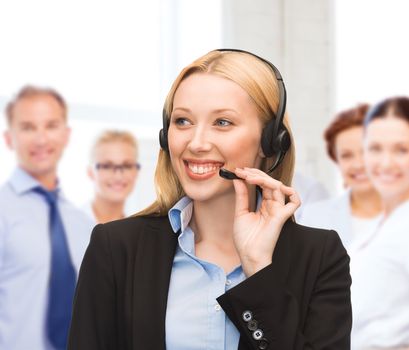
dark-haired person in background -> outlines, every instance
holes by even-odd
[[[324,133],[328,155],[336,164],[341,174],[344,186],[346,188],[345,192],[336,197],[306,205],[298,222],[309,226],[332,229],[338,232],[347,250],[355,240],[365,239],[366,235],[371,234],[379,221],[381,209],[381,200],[379,195],[367,175],[363,155],[363,122],[369,105],[361,104],[356,107],[342,111],[337,114]]]
[[[308,228],[295,223],[291,218],[301,202],[290,186],[294,164],[294,146],[289,144],[292,138],[285,111],[285,91],[279,75],[269,63],[249,53],[217,50],[203,56],[184,69],[173,84],[166,101],[160,151],[156,173],[157,201],[134,217],[96,226],[82,264],[76,295],[69,344],[69,350],[134,349],[200,350],[211,349],[236,350],[284,349],[349,350],[351,321],[349,258],[337,234],[331,231]],[[232,181],[218,175],[222,167],[234,172],[223,175],[237,178]]]
[[[369,111],[365,119],[364,146],[364,155],[369,177],[382,198],[383,215],[372,235],[350,247],[351,262],[353,319],[352,350],[383,349],[409,349],[409,97],[393,97],[380,102]]]
[[[11,177],[0,189],[0,349],[24,350],[28,349],[43,350],[59,350],[65,349],[77,272],[89,240],[89,231],[92,227],[92,222],[84,213],[77,209],[61,194],[57,176],[57,166],[68,141],[70,131],[67,125],[67,106],[60,94],[53,90],[30,86],[22,88],[6,108],[7,128],[5,135],[7,145],[15,152],[18,165]]]

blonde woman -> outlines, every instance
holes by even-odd
[[[291,218],[300,203],[297,195],[290,186],[294,163],[294,150],[291,133],[285,113],[285,88],[280,74],[272,64],[248,52],[229,50],[215,50],[198,59],[180,73],[169,92],[164,108],[161,148],[156,173],[157,201],[135,217],[96,227],[83,264],[78,286],[72,323],[69,349],[166,349],[170,350],[223,349],[349,349],[349,336],[351,324],[349,258],[336,233],[297,225]]]
[[[88,174],[94,185],[94,196],[91,202],[83,208],[96,223],[105,223],[109,221],[120,219],[125,217],[125,207],[126,201],[133,189],[139,173],[140,166],[138,162],[138,146],[135,137],[127,131],[107,130],[98,136],[91,150],[90,164],[88,168]]]

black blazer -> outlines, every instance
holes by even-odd
[[[239,350],[274,349],[281,350],[306,349],[345,350],[350,349],[350,338],[351,320],[349,258],[336,232],[310,228],[288,221],[284,226],[275,250],[271,264],[216,299],[240,332]],[[81,267],[76,293],[68,350],[165,350],[165,317],[169,284],[173,260],[177,243],[177,235],[173,232],[167,217],[132,217],[95,227]],[[254,340],[253,335],[254,325],[243,319],[244,311],[250,311],[258,329],[263,331],[263,340]]]

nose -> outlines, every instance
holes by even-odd
[[[392,167],[394,163],[393,155],[389,152],[383,152],[380,158],[380,165],[385,169]]]
[[[361,152],[355,156],[353,160],[353,167],[358,170],[361,170],[365,168],[364,163],[365,165],[364,161],[363,152]]]
[[[41,146],[42,145],[46,144],[48,140],[48,134],[47,130],[43,129],[38,129],[35,134],[34,137],[35,135],[34,139],[36,144]]]
[[[191,138],[188,145],[188,148],[191,152],[196,153],[209,152],[207,151],[211,150],[212,144],[211,137],[211,133],[206,126],[202,126],[198,125],[192,130],[192,133]]]

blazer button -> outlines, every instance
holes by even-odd
[[[247,311],[249,310],[245,311],[244,311],[242,315],[243,320],[246,322],[247,322],[251,321],[253,316],[251,312],[252,311]]]
[[[260,329],[258,329],[254,331],[252,335],[255,340],[259,340],[262,339],[264,334],[262,330]]]
[[[260,350],[266,350],[268,347],[269,343],[267,339],[266,338],[262,338],[259,342],[258,347]]]
[[[253,319],[254,320],[250,320],[247,325],[247,327],[250,331],[254,331],[257,330],[258,326],[258,322],[257,321]]]

